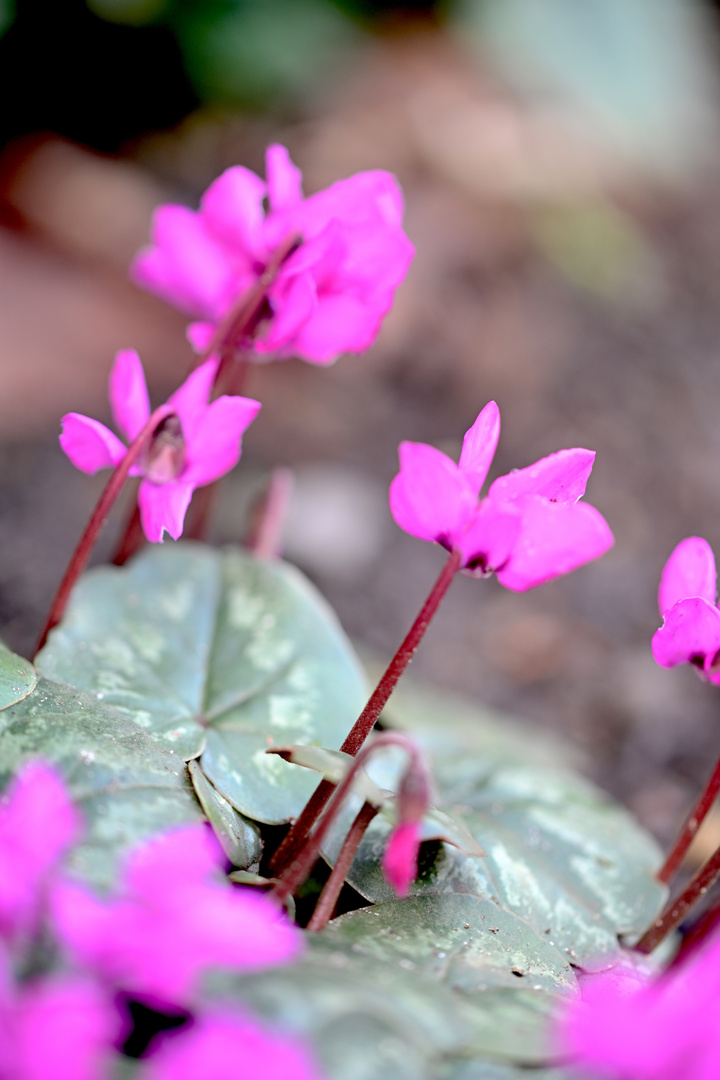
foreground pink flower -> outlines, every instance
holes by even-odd
[[[256,401],[243,397],[223,396],[208,404],[217,366],[216,361],[210,360],[198,367],[167,401],[176,411],[161,424],[143,460],[130,469],[130,474],[142,476],[138,497],[143,529],[148,540],[161,543],[164,531],[176,540],[182,534],[185,516],[194,488],[211,483],[234,467],[240,456],[242,435],[262,406]],[[132,349],[118,352],[110,377],[108,393],[116,425],[130,442],[138,436],[152,415],[141,359]],[[71,413],[64,416],[60,444],[74,465],[90,475],[101,469],[116,466],[126,454],[126,447],[105,425],[81,414]]]
[[[596,454],[582,448],[565,449],[493,481],[486,498],[477,502],[492,461],[500,434],[500,415],[496,402],[489,402],[466,433],[458,465],[431,445],[405,442],[399,447],[401,470],[390,487],[390,507],[395,520],[407,533],[461,552],[463,568],[485,574],[495,571],[502,586],[522,592],[573,570],[607,551],[613,544],[613,535],[601,514],[591,505],[577,502],[584,493]]]
[[[130,271],[136,282],[203,322],[191,326],[190,339],[200,352],[207,347],[217,326],[264,271],[275,248],[290,235],[297,234],[303,243],[283,264],[267,295],[272,314],[264,333],[251,343],[257,356],[297,356],[314,363],[329,364],[344,352],[363,352],[372,342],[412,259],[413,248],[402,229],[403,199],[394,176],[379,170],[357,174],[304,200],[300,174],[281,145],[269,147],[266,157],[267,184],[245,167],[228,168],[204,193],[198,212],[173,204],[159,207],[154,216],[151,247],[140,253]],[[265,215],[262,201],[267,197],[270,210]]]
[[[33,763],[26,766],[14,779],[0,801],[0,938],[10,939],[36,930],[47,887],[60,859],[79,833],[78,817],[58,776],[48,767],[40,763]]]
[[[51,976],[33,981],[16,988],[7,985],[0,997],[0,1080],[105,1080],[112,1075],[112,1065],[115,1060],[114,1044],[121,1032],[122,1022],[115,1005],[100,989],[88,980],[78,977]]]
[[[616,968],[596,975],[581,977],[582,1000],[570,1005],[563,1015],[557,1033],[558,1049],[574,1065],[588,1070],[589,1075],[607,1080],[716,1080],[720,1073],[720,1026],[717,1019],[720,1008],[720,939],[715,938],[678,967],[649,983],[632,968]]]
[[[665,565],[660,582],[658,601],[664,624],[654,635],[652,641],[653,656],[659,665],[668,668],[684,663],[692,663],[701,675],[710,681],[720,685],[720,669],[715,665],[720,647],[720,611],[716,605],[716,571],[713,553],[707,541],[698,537],[689,537],[679,543]]]
[[[265,1080],[321,1080],[320,1074],[307,1048],[298,1041],[266,1030],[257,1021],[227,1007],[196,1019],[189,1028],[160,1034],[153,1040],[147,1062],[140,1074],[141,1080],[237,1080],[241,1077],[256,1077]]]
[[[202,826],[192,826],[161,835],[131,853],[118,897],[102,901],[77,884],[61,881],[54,890],[53,907],[57,933],[75,959],[117,987],[160,1006],[188,1004],[203,973],[210,967],[238,970],[251,970],[281,963],[294,957],[301,948],[301,935],[269,900],[249,889],[234,888],[220,879],[218,871],[225,859],[214,836]]]

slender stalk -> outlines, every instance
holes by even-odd
[[[659,881],[667,884],[673,878],[698,830],[712,806],[720,790],[720,759],[718,759],[713,772],[707,784],[687,818],[674,845],[670,851],[662,867],[658,872],[656,876]]]
[[[678,897],[667,905],[663,913],[647,931],[634,947],[636,951],[646,954],[651,953],[665,938],[673,930],[681,923],[687,913],[720,876],[720,846],[707,862],[695,875]]]
[[[140,512],[136,493],[133,502],[133,508],[127,519],[122,535],[111,560],[112,565],[123,566],[143,545],[145,540],[141,522]]]
[[[287,468],[276,468],[272,472],[268,486],[264,493],[246,544],[257,557],[269,560],[278,559],[282,552],[282,533],[293,483],[292,473]]]
[[[296,857],[281,874],[272,891],[277,900],[283,903],[288,896],[293,895],[306,879],[319,855],[322,843],[355,778],[371,754],[388,745],[395,745],[407,750],[412,755],[417,755],[417,749],[404,734],[396,732],[384,732],[369,746],[363,748],[358,752],[338,786],[330,785],[334,792],[325,811],[312,832],[306,838]]]
[[[429,625],[460,566],[461,553],[455,548],[451,553],[412,626],[384,673],[359,717],[340,748],[345,753],[356,755],[368,737],[397,683],[413,657]],[[309,833],[332,794],[335,785],[323,778],[271,861],[271,870],[276,876],[296,858]]]
[[[341,849],[331,873],[322,891],[312,916],[307,925],[307,931],[319,932],[326,926],[331,917],[362,838],[370,823],[378,813],[378,809],[366,801],[354,820]]]
[[[115,468],[91,516],[72,556],[53,601],[36,649],[36,656],[46,641],[49,633],[62,619],[71,591],[86,565],[110,511],[133,465],[147,448],[158,426],[168,417],[175,414],[172,405],[165,404],[154,411],[143,429],[131,444],[122,460]]]

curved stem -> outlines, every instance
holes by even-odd
[[[131,468],[148,446],[158,426],[168,417],[175,414],[173,406],[166,404],[154,411],[143,429],[129,447],[123,458],[115,468],[101,495],[72,556],[53,601],[34,655],[43,647],[49,633],[62,619],[71,592],[78,578],[84,569],[115,500],[120,492]]]
[[[673,878],[697,832],[712,806],[720,790],[720,759],[719,757],[711,777],[690,813],[686,819],[678,837],[661,868],[656,876],[658,880],[666,884]]]
[[[326,926],[331,917],[360,843],[368,827],[377,814],[378,809],[366,801],[354,820],[328,879],[323,889],[306,929],[317,933]]]
[[[381,678],[362,712],[340,748],[345,753],[356,755],[369,735],[396,685],[413,657],[429,625],[460,566],[461,554],[456,548],[451,553],[412,626]],[[271,861],[271,871],[277,875],[295,859],[307,836],[332,794],[335,785],[323,779],[316,789],[295,823],[291,828]]]
[[[279,877],[272,891],[277,900],[282,903],[289,895],[293,895],[306,879],[319,855],[322,843],[355,778],[371,754],[389,745],[399,746],[406,750],[415,758],[418,754],[418,750],[406,736],[398,732],[382,732],[370,746],[363,747],[358,753],[338,785],[331,785],[332,798],[313,832],[306,836],[303,844],[296,857]]]
[[[645,933],[634,947],[636,951],[647,954],[653,951],[665,938],[673,930],[681,923],[687,913],[720,876],[720,849],[719,847],[702,868],[698,871],[678,897],[667,905],[662,914]]]

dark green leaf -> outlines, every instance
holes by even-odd
[[[302,575],[287,563],[258,560],[237,548],[219,552],[195,543],[149,547],[124,569],[106,567],[90,571],[77,586],[64,621],[52,634],[37,660],[40,671],[94,693],[143,727],[157,744],[190,758],[200,756],[202,770],[220,794],[248,818],[274,824],[296,816],[316,785],[316,777],[264,752],[275,743],[340,744],[365,701],[364,679],[355,656],[331,610]]]
[[[71,854],[70,865],[79,875],[100,885],[109,885],[114,879],[119,859],[134,845],[161,830],[203,820],[203,815],[190,787],[182,758],[160,749],[129,720],[73,688],[41,679],[34,694],[0,713],[0,788],[4,787],[18,768],[28,760],[40,758],[57,766],[88,825],[85,840]]]
[[[0,710],[5,709],[21,700],[33,691],[37,684],[38,676],[32,664],[28,661],[8,650],[6,646],[0,642]]]

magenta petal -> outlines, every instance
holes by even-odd
[[[667,611],[680,600],[692,597],[700,597],[714,605],[716,596],[716,570],[713,552],[706,540],[698,537],[689,537],[679,543],[670,556],[664,567],[659,588],[658,599],[661,615]]]
[[[395,891],[398,897],[403,898],[407,896],[411,885],[418,873],[418,855],[420,844],[420,823],[416,821],[402,822],[391,833],[382,858],[382,867],[384,875]]]
[[[204,353],[211,343],[216,330],[215,324],[208,322],[194,322],[189,324],[186,330],[186,336],[194,352],[198,354]]]
[[[504,586],[517,591],[527,590],[573,570],[607,551],[614,542],[613,536],[604,518],[595,508],[585,503],[555,503],[538,496],[527,496],[517,501],[523,517],[520,535],[506,566],[497,572],[498,581]]]
[[[457,536],[455,544],[463,553],[463,566],[478,570],[482,573],[496,571],[504,566],[516,544],[522,525],[522,515],[519,509],[511,503],[497,504],[486,498],[477,509],[466,531]]]
[[[114,1044],[121,1031],[121,1018],[116,1008],[100,989],[88,980],[54,976],[27,984],[23,988],[10,1017],[9,1045],[3,1056],[2,1075],[19,1080],[97,1080],[110,1075],[114,1053]]]
[[[302,199],[302,175],[300,171],[292,162],[286,148],[277,144],[273,144],[266,149],[266,173],[270,206],[272,211],[288,209],[299,203]]]
[[[187,445],[187,465],[182,475],[183,481],[198,486],[208,484],[226,473],[233,468],[240,458],[242,434],[254,419],[261,408],[260,403],[252,399],[235,396],[222,396],[207,408],[195,429],[192,441]]]
[[[169,204],[158,208],[154,214],[152,235],[153,245],[140,253],[131,266],[131,277],[135,282],[191,315],[214,319],[223,314],[232,288],[233,269],[221,245],[209,235],[200,216],[184,206]]]
[[[322,1074],[316,1066],[308,1049],[297,1039],[265,1029],[256,1019],[226,1007],[197,1018],[191,1026],[175,1032],[164,1032],[155,1037],[150,1045],[147,1057],[138,1075],[140,1080],[240,1080],[241,1076],[250,1080],[322,1080]]]
[[[666,668],[700,659],[711,664],[720,647],[720,612],[715,605],[700,597],[682,599],[666,611],[663,626],[653,635],[652,650],[654,658],[659,665]]]
[[[120,350],[116,355],[109,381],[109,397],[115,423],[131,443],[147,422],[151,414],[149,398],[142,364],[139,356],[135,350]]]
[[[67,456],[76,467],[89,474],[93,474],[101,469],[114,467],[122,460],[126,453],[126,447],[105,425],[81,414],[69,413],[62,418],[62,432],[59,438],[60,445]]]
[[[269,332],[257,351],[278,352],[287,348],[292,349],[292,343],[299,330],[312,317],[318,306],[317,291],[312,276],[308,273],[302,273],[286,283],[281,297],[273,303],[276,313],[270,324]]]
[[[138,496],[138,502],[143,530],[149,542],[162,542],[164,530],[176,541],[182,533],[186,514],[195,485],[180,481],[173,481],[160,486],[145,479],[140,485]]]
[[[596,455],[594,451],[578,448],[557,451],[527,467],[498,478],[491,486],[489,496],[498,499],[510,499],[525,495],[538,495],[556,503],[574,503],[583,496]]]
[[[325,365],[330,364],[342,354],[349,352],[356,353],[366,350],[376,337],[384,311],[374,311],[351,295],[332,294],[319,297],[316,310],[298,332],[292,344],[285,349],[310,362]]]
[[[255,173],[239,165],[225,170],[210,186],[201,199],[201,217],[210,234],[224,246],[231,248],[234,261],[245,256],[249,267],[255,254],[263,255],[261,232],[264,215],[263,202],[267,186]]]
[[[210,358],[194,370],[168,400],[168,404],[173,406],[176,410],[181,422],[183,434],[188,445],[192,442],[196,430],[202,419],[207,408],[207,404],[213,385],[217,369],[218,361]]]
[[[390,485],[390,509],[397,524],[407,532],[423,540],[443,542],[450,545],[454,544],[456,536],[472,517],[476,504],[476,499],[465,476],[451,459],[434,447],[422,443],[403,442],[399,448],[401,470]]]
[[[483,409],[472,426],[465,434],[458,467],[466,475],[474,493],[478,496],[485,480],[494,456],[500,433],[500,412],[496,403],[492,400]]]

